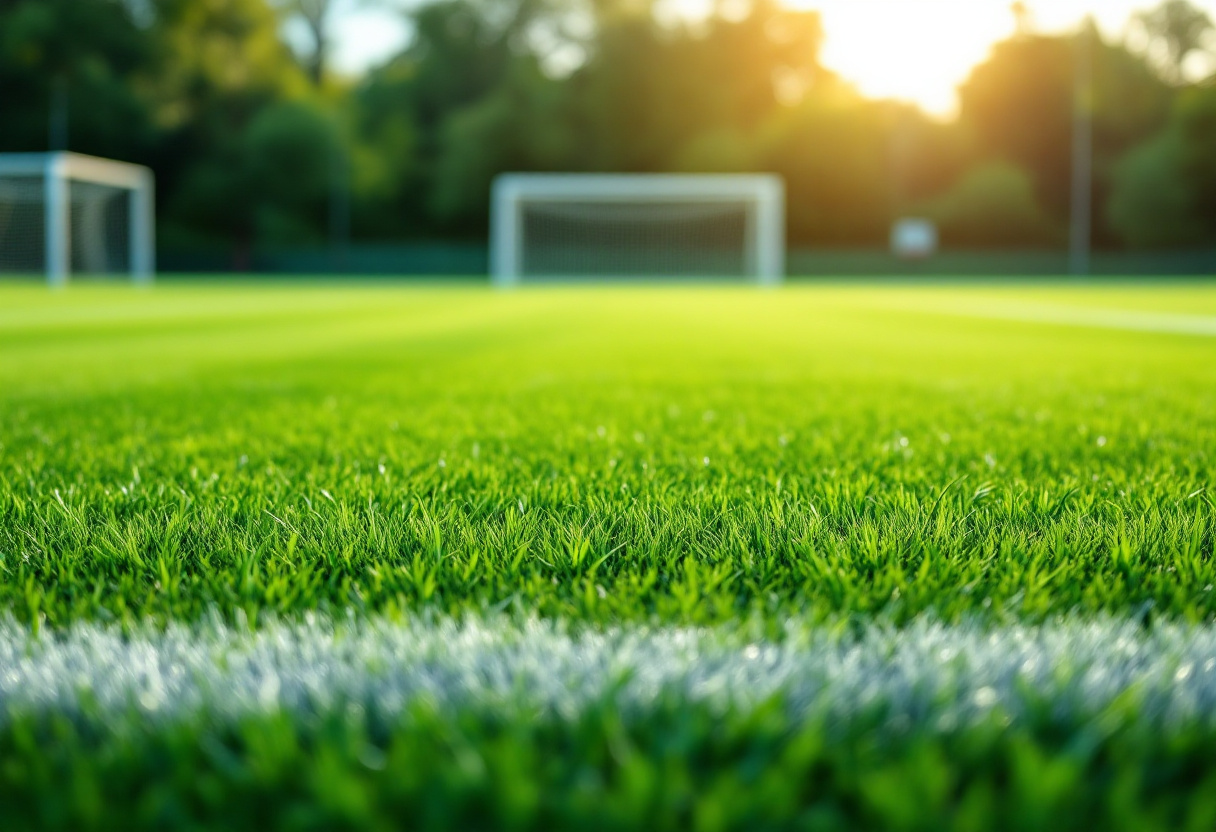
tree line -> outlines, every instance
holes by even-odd
[[[326,0],[0,0],[0,152],[65,149],[150,164],[158,175],[159,236],[165,246],[225,247],[238,267],[257,246],[314,245],[328,240],[485,239],[490,181],[500,171],[777,172],[786,180],[790,239],[796,244],[846,247],[882,244],[894,217],[916,213],[937,220],[946,244],[961,247],[1057,246],[1067,237],[1074,108],[1089,107],[1093,123],[1095,244],[1105,247],[1184,247],[1216,244],[1216,81],[1188,82],[1182,67],[1211,43],[1212,21],[1185,0],[1169,0],[1140,18],[1137,46],[1103,37],[1093,30],[1067,35],[1040,33],[1027,24],[993,50],[961,85],[959,116],[945,123],[898,102],[869,100],[821,63],[821,17],[764,0],[720,5],[705,19],[675,21],[660,16],[651,0],[430,0],[408,8],[412,35],[400,53],[356,79],[337,77],[326,69]],[[315,48],[297,55],[281,37],[286,14],[307,22]],[[1089,38],[1093,91],[1078,103],[1075,81],[1080,38]]]

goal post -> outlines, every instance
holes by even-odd
[[[147,167],[72,153],[0,153],[0,273],[42,274],[51,285],[65,285],[72,275],[128,275],[137,283],[148,283],[154,278],[154,186],[152,173]]]
[[[532,280],[629,277],[642,278],[743,278],[765,286],[780,283],[784,275],[785,233],[784,185],[778,176],[731,174],[511,174],[502,174],[494,181],[491,208],[491,272],[494,285],[511,286]]]

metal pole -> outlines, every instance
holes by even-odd
[[[492,190],[490,267],[493,285],[500,287],[509,287],[518,283],[521,270],[520,253],[520,243],[521,221],[518,189],[514,181],[507,175],[500,175],[493,183]]]
[[[47,154],[44,176],[45,226],[44,231],[46,275],[49,285],[57,287],[67,285],[71,259],[70,244],[70,198],[65,159],[62,153]]]
[[[1093,138],[1094,93],[1093,86],[1093,41],[1096,31],[1092,17],[1086,17],[1075,43],[1076,56],[1074,94],[1070,239],[1070,270],[1073,275],[1082,276],[1089,274],[1091,266],[1092,220]]]
[[[131,191],[129,208],[130,212],[129,242],[131,254],[131,269],[134,281],[139,284],[149,284],[153,281],[155,273],[154,188],[154,179],[150,172],[140,176],[140,183]]]
[[[753,213],[755,225],[758,281],[761,285],[779,285],[784,277],[785,238],[784,187],[780,181],[766,181],[761,187],[761,191]]]

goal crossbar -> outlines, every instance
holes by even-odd
[[[577,206],[592,217],[591,206],[600,206],[607,215],[615,207],[640,224],[650,218],[659,221],[664,206],[680,205],[687,214],[689,207],[711,209],[715,206],[739,206],[742,218],[743,275],[761,284],[778,284],[784,276],[784,187],[780,178],[772,175],[729,174],[512,174],[497,176],[493,187],[491,217],[491,268],[494,284],[504,287],[520,283],[525,278],[525,208],[529,206]]]
[[[66,284],[71,270],[71,206],[70,183],[75,182],[107,186],[130,191],[129,220],[127,228],[131,277],[137,282],[146,283],[153,279],[155,268],[153,173],[147,167],[69,152],[0,154],[0,176],[41,177],[43,187],[45,266],[47,281],[53,285]]]

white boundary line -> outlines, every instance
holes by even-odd
[[[40,636],[9,619],[0,618],[0,724],[17,714],[72,714],[117,728],[199,718],[221,723],[268,712],[306,717],[356,707],[371,720],[407,720],[413,702],[428,702],[446,713],[493,713],[501,717],[576,719],[609,703],[626,719],[644,718],[668,704],[746,713],[777,697],[793,721],[820,720],[834,726],[869,725],[879,732],[947,732],[996,719],[1014,725],[1048,711],[1055,722],[1073,728],[1087,724],[1122,700],[1134,706],[1128,718],[1153,729],[1216,730],[1216,625],[1160,622],[1147,630],[1126,617],[1066,618],[1039,625],[946,624],[922,617],[903,627],[874,623],[855,631],[790,622],[779,640],[760,639],[745,623],[717,629],[650,628],[643,625],[584,630],[548,621],[498,618],[331,621],[308,615],[301,621],[268,624],[256,630],[217,623],[138,627],[127,633],[115,625],[81,624]]]
[[[991,305],[956,307],[936,307],[932,311],[951,315],[1022,322],[1169,334],[1216,337],[1216,315],[1201,315],[1182,313],[1135,311],[1049,304],[1039,304],[1014,301]]]

